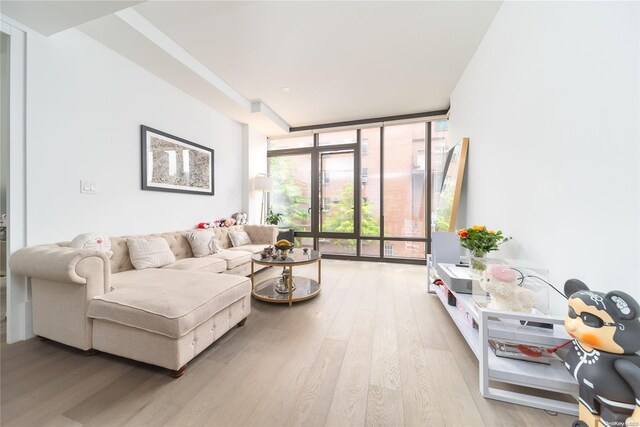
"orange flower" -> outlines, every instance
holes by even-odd
[[[490,234],[494,234],[497,233],[493,230],[488,230],[486,231]]]
[[[460,238],[465,239],[469,236],[469,232],[465,229],[463,229],[458,231],[458,234]]]
[[[476,231],[483,231],[485,228],[485,226],[475,225],[472,228]]]

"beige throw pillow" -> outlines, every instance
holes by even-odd
[[[166,240],[161,237],[151,237],[147,238],[135,238],[127,239],[127,243],[129,250],[130,259],[133,266],[138,270],[150,268],[158,268],[172,263],[176,261],[174,254],[172,253]]]
[[[220,241],[215,236],[214,230],[210,229],[199,229],[184,233],[191,247],[194,257],[202,257],[220,252],[222,248]]]
[[[236,247],[247,245],[251,244],[251,241],[248,235],[245,231],[229,231],[229,237],[233,246]]]

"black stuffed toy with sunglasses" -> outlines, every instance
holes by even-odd
[[[629,295],[620,291],[613,291],[606,294],[590,290],[584,283],[576,279],[571,279],[565,283],[565,293],[568,297],[568,313],[564,323],[567,330],[574,339],[572,343],[564,348],[569,350],[563,357],[567,368],[579,383],[579,420],[572,425],[593,427],[606,426],[640,426],[640,357],[637,353],[640,349],[640,305]]]

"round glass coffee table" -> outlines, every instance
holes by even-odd
[[[321,290],[321,253],[310,249],[306,255],[299,247],[289,254],[285,260],[268,258],[261,258],[261,254],[253,254],[251,260],[251,272],[252,294],[256,299],[263,301],[277,303],[288,303],[290,307],[293,302],[306,300],[317,296]],[[283,271],[282,275],[275,278],[270,278],[255,284],[254,273],[254,264],[275,267],[283,267]],[[309,278],[293,275],[293,267],[311,264],[316,263],[318,267],[317,274],[317,281]]]

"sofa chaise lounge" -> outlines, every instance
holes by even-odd
[[[104,252],[70,248],[68,242],[23,248],[11,256],[10,265],[13,272],[30,278],[32,293],[33,327],[36,335],[91,352],[101,351],[167,368],[174,377],[181,376],[188,362],[236,325],[242,326],[251,312],[251,285],[247,276],[250,271],[250,256],[275,241],[278,233],[276,226],[243,225],[215,229],[215,234],[224,250],[216,254],[195,258],[183,231],[144,236],[118,237],[110,238],[112,255],[109,259]],[[176,259],[174,263],[158,268],[136,270],[130,261],[127,238],[164,237]],[[227,232],[231,230],[244,230],[249,236],[252,244],[233,248]]]

